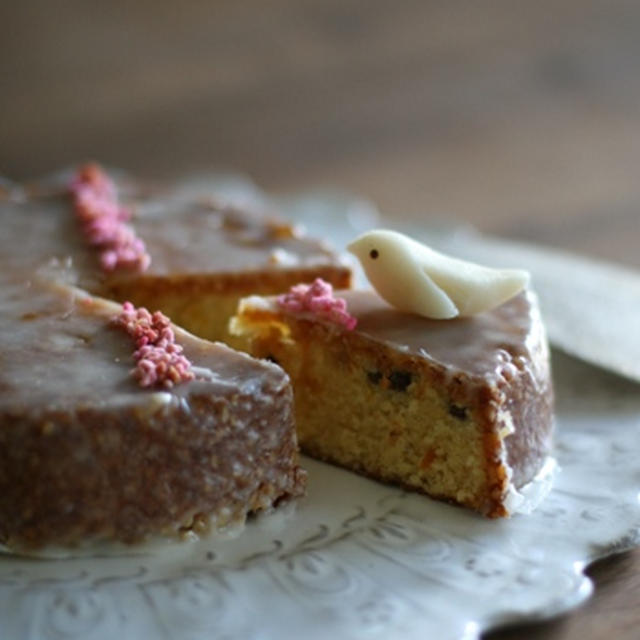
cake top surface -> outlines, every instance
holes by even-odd
[[[227,274],[273,271],[323,266],[344,266],[343,260],[323,242],[308,237],[295,228],[260,212],[235,209],[224,204],[200,200],[191,195],[169,190],[135,190],[130,183],[120,198],[122,205],[130,210],[131,218],[128,222],[145,245],[151,261],[143,275],[152,277],[218,273]],[[95,291],[106,278],[123,279],[140,276],[138,272],[120,269],[108,274],[101,269],[98,252],[86,242],[75,214],[72,200],[63,183],[56,188],[15,192],[13,197],[0,197],[0,221],[5,239],[2,255],[10,264],[30,269],[53,256],[61,259],[70,256],[80,277],[78,285]]]
[[[339,293],[346,300],[348,311],[358,319],[357,330],[375,340],[389,344],[399,351],[428,358],[449,368],[459,369],[474,375],[484,376],[495,373],[509,363],[519,359],[531,360],[540,343],[538,334],[541,330],[541,323],[534,294],[530,291],[517,295],[495,309],[466,318],[435,320],[399,311],[391,307],[372,291],[344,291]]]
[[[222,272],[271,270],[315,266],[325,264],[339,264],[335,253],[322,242],[305,236],[297,229],[280,221],[268,218],[257,212],[240,210],[212,203],[165,199],[154,199],[141,204],[135,210],[133,222],[139,235],[144,238],[152,258],[149,273],[161,275],[176,273],[200,273],[214,270]]]
[[[3,278],[0,287],[0,408],[7,411],[23,411],[26,406],[35,411],[77,410],[107,406],[124,407],[130,406],[145,407],[151,411],[168,404],[179,404],[187,407],[190,398],[201,393],[225,398],[238,394],[266,394],[286,383],[286,377],[279,368],[234,351],[221,344],[206,342],[174,327],[176,338],[193,364],[195,379],[167,390],[161,387],[142,388],[132,376],[134,343],[126,331],[114,324],[113,319],[121,310],[121,306],[89,295],[72,287],[36,275],[28,280]]]
[[[501,376],[512,367],[533,369],[546,361],[546,341],[535,294],[528,290],[519,294],[495,309],[466,318],[435,320],[396,310],[371,290],[342,290],[335,294],[345,300],[348,313],[358,320],[354,333],[404,355],[423,358],[440,367],[452,375],[461,372],[469,376],[489,379]],[[267,298],[252,297],[245,299],[240,312],[267,308],[281,314],[313,320],[333,326],[336,331],[348,331],[309,311],[297,312],[281,308],[275,297]]]

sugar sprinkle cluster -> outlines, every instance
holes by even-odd
[[[133,355],[136,363],[132,373],[142,387],[159,386],[166,388],[194,379],[191,362],[184,356],[182,346],[176,344],[174,332],[171,327],[169,318],[157,310],[152,314],[144,307],[136,308],[131,302],[125,302],[119,315],[112,319],[116,325],[124,328],[135,341],[136,350]]]
[[[311,285],[301,284],[293,286],[288,293],[283,294],[277,298],[279,306],[287,310],[296,312],[305,311],[310,312],[322,318],[344,327],[349,330],[353,330],[357,324],[357,319],[348,313],[345,299],[334,296],[332,285],[319,277]]]
[[[70,190],[74,201],[75,211],[88,244],[97,247],[100,251],[100,265],[106,271],[112,271],[118,268],[125,268],[143,271],[147,269],[151,260],[144,243],[136,234],[132,226],[126,223],[131,219],[131,212],[119,203],[114,183],[98,165],[88,164],[79,169],[70,185]]]

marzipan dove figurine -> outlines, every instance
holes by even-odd
[[[435,319],[448,319],[460,316],[470,316],[496,307],[511,298],[528,285],[529,275],[526,271],[515,269],[494,269],[443,255],[401,233],[389,230],[372,230],[361,235],[347,247],[359,259],[372,286],[384,300],[401,311],[414,313]]]

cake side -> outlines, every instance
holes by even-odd
[[[320,277],[338,287],[347,288],[351,285],[351,271],[330,265],[319,266],[311,268],[291,267],[285,270],[262,270],[233,273],[199,274],[181,274],[162,276],[142,274],[134,279],[111,279],[102,286],[100,295],[117,300],[130,300],[138,306],[160,308],[177,324],[195,335],[213,341],[221,341],[236,349],[246,350],[246,341],[229,333],[229,321],[236,311],[239,302],[243,297],[253,294],[269,296],[285,291],[298,282],[307,281]]]
[[[506,460],[511,473],[511,480],[515,488],[521,488],[534,478],[553,449],[554,409],[554,395],[549,346],[537,299],[534,293],[529,291],[526,295],[529,302],[527,313],[528,319],[528,329],[523,349],[518,350],[499,370],[500,375],[498,380],[508,388],[506,397],[500,397],[498,418],[510,432],[505,440],[506,450]]]
[[[354,332],[305,314],[282,310],[273,299],[245,299],[234,322],[234,330],[251,338],[251,354],[277,360],[291,375],[295,395],[296,419],[301,446],[305,452],[376,478],[398,484],[475,509],[488,516],[508,515],[507,497],[511,490],[529,480],[542,465],[550,446],[550,387],[544,363],[544,336],[530,324],[535,303],[530,295],[520,297],[492,316],[442,323],[395,311],[370,292],[342,292],[350,312],[359,320]],[[523,355],[532,348],[530,361]]]
[[[104,283],[103,295],[119,300],[128,299],[139,305],[148,306],[152,304],[166,311],[176,323],[203,338],[222,341],[236,347],[243,347],[242,343],[228,332],[228,322],[242,297],[252,294],[269,295],[284,292],[297,283],[320,277],[340,288],[351,287],[352,271],[343,260],[321,241],[308,237],[295,227],[273,217],[212,202],[194,202],[166,196],[162,199],[151,199],[134,203],[134,220],[138,233],[145,239],[152,262],[147,272],[135,275],[114,273]]]
[[[49,545],[71,545],[100,540],[134,543],[153,535],[179,536],[221,527],[304,492],[305,476],[298,463],[297,443],[293,424],[291,389],[286,375],[277,367],[196,338],[174,327],[176,337],[194,366],[195,380],[170,388],[141,388],[131,376],[133,346],[128,335],[110,322],[120,307],[58,283],[43,282],[36,277],[28,282],[3,282],[0,288],[0,390],[0,543],[14,549],[27,550]]]

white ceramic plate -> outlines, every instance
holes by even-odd
[[[252,522],[238,539],[208,541],[95,557],[54,561],[0,557],[0,640],[138,640],[142,638],[181,640],[319,638],[475,638],[484,630],[503,623],[548,617],[581,604],[593,589],[583,570],[591,560],[635,546],[640,540],[640,396],[637,385],[556,352],[554,356],[558,424],[557,457],[560,467],[552,492],[532,514],[492,522],[466,511],[387,487],[320,463],[305,459],[309,472],[309,495],[294,508]],[[364,204],[321,193],[289,204],[300,215],[326,210],[318,223],[337,236],[370,223],[373,213]],[[221,184],[231,194],[248,199],[261,197],[241,182]]]

